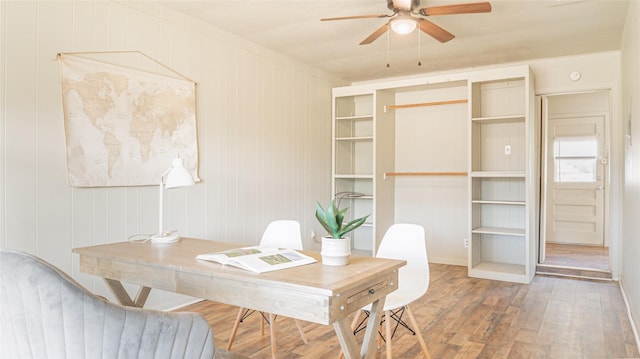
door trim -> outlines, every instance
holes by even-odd
[[[540,164],[540,216],[538,246],[538,264],[544,264],[546,239],[545,237],[546,215],[546,203],[547,187],[545,182],[546,172],[546,160],[547,154],[546,137],[548,114],[548,99],[552,97],[566,95],[575,95],[598,92],[606,94],[608,99],[608,111],[593,111],[580,113],[580,116],[604,115],[603,137],[604,143],[603,157],[609,159],[608,164],[604,171],[606,172],[606,178],[604,192],[604,204],[603,227],[604,245],[609,247],[609,266],[614,278],[617,276],[617,259],[616,261],[617,242],[611,238],[610,217],[610,202],[612,194],[611,176],[613,172],[612,166],[614,161],[611,157],[611,148],[613,141],[611,127],[613,122],[617,122],[613,119],[617,107],[613,101],[613,97],[612,89],[598,89],[592,90],[562,93],[548,94],[538,94],[536,104],[541,127],[541,133],[539,146]]]

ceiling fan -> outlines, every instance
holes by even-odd
[[[391,28],[395,32],[399,34],[407,34],[413,31],[417,27],[424,32],[442,43],[449,41],[455,37],[455,36],[443,28],[424,18],[417,16],[426,16],[479,13],[486,13],[491,12],[491,4],[488,2],[483,2],[460,4],[435,6],[420,8],[420,0],[386,0],[388,8],[394,12],[391,14],[384,14],[362,15],[327,18],[322,18],[321,21],[345,20],[350,19],[375,18],[390,18],[387,23],[377,29],[361,42],[360,45],[370,44]]]

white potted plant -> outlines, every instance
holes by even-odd
[[[327,230],[328,235],[322,237],[322,250],[321,248],[322,263],[326,265],[339,266],[348,264],[350,255],[351,239],[345,235],[362,225],[369,216],[369,215],[360,218],[354,219],[345,224],[343,222],[348,208],[338,209],[335,205],[334,199],[325,210],[318,201],[316,209],[316,217],[322,226]]]

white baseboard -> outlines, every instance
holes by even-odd
[[[432,263],[451,265],[460,266],[466,266],[468,265],[467,260],[466,258],[461,259],[453,258],[447,258],[433,257],[429,256],[429,262]]]
[[[634,320],[632,316],[631,310],[627,297],[626,293],[622,284],[622,281],[618,281],[619,285],[627,311],[627,315],[632,329],[636,346],[639,350],[640,352],[640,340],[638,334],[637,328],[634,322]]]

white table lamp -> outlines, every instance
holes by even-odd
[[[151,241],[154,243],[173,243],[179,241],[180,238],[176,231],[169,231],[165,232],[163,229],[163,199],[164,189],[178,188],[181,187],[190,186],[194,184],[193,178],[184,166],[181,158],[172,159],[172,166],[161,175],[159,191],[159,230],[157,234],[151,236]]]

